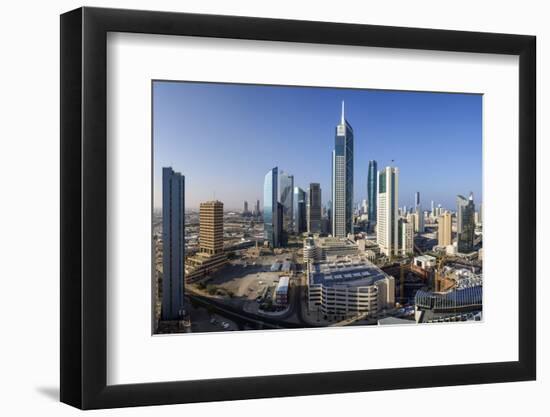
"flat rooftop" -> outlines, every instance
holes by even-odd
[[[387,277],[386,273],[365,258],[361,257],[347,257],[340,259],[333,259],[312,264],[309,267],[309,281],[310,285],[323,285],[328,287],[345,285],[354,287],[361,286],[369,286],[374,284],[374,283]]]
[[[357,244],[354,242],[346,238],[324,237],[320,237],[315,239],[315,244],[323,248],[338,248],[342,247],[357,248]]]
[[[416,257],[413,259],[426,262],[430,262],[438,260],[433,256],[429,255],[421,255]]]
[[[280,279],[276,289],[276,292],[287,292],[288,290],[289,282],[289,278],[288,276],[284,276],[280,278]]]

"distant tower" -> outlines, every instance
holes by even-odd
[[[475,208],[473,197],[473,193],[471,193],[468,199],[461,195],[457,195],[457,248],[459,253],[468,253],[473,251],[474,242],[475,220],[474,216]]]
[[[388,166],[379,172],[378,177],[378,187],[377,228],[377,242],[382,253],[389,257],[399,254],[398,225],[398,177],[399,171],[397,167],[390,167]]]
[[[256,216],[259,216],[260,214],[260,200],[257,200],[256,205]]]
[[[168,167],[163,167],[162,205],[163,245],[163,271],[162,320],[178,320],[182,318],[184,303],[184,288],[185,224],[185,202],[184,198],[185,192],[185,177]]]
[[[371,228],[375,225],[377,216],[377,178],[378,180],[377,164],[376,160],[369,161],[368,170],[367,188],[368,204],[368,216],[369,224]]]
[[[279,218],[278,201],[278,168],[274,167],[265,175],[264,182],[264,205],[263,203],[264,210],[263,214],[264,218],[264,237],[269,243],[271,247],[275,248],[280,246],[280,235],[279,235],[281,219]]]
[[[417,190],[417,192],[415,192],[415,211],[420,205],[420,194]]]
[[[333,204],[332,211],[332,234],[336,237],[346,237],[348,233],[352,233],[353,209],[353,187],[354,143],[353,130],[350,124],[345,120],[344,105],[342,101],[342,111],[340,124],[336,126],[335,143],[334,149],[332,153],[332,200]]]
[[[434,217],[435,217],[435,213],[434,202],[432,199],[431,204],[431,216]]]
[[[209,201],[200,204],[199,217],[199,235],[200,251],[211,255],[215,255],[223,253],[223,203],[219,201]]]
[[[249,213],[248,208],[248,202],[246,201],[244,201],[244,209],[243,213],[246,214],[248,214]]]
[[[310,233],[321,233],[321,189],[319,183],[311,183],[309,187],[307,201],[307,231]]]

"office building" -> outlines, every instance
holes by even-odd
[[[420,194],[417,190],[417,192],[415,192],[415,210],[417,210],[420,205]]]
[[[452,244],[452,218],[450,213],[447,211],[438,217],[438,246],[446,247]]]
[[[219,201],[210,201],[206,202],[200,203],[199,216],[199,235],[200,251],[213,255],[215,255],[223,252],[223,203]]]
[[[332,202],[333,201],[329,200],[326,205],[325,212],[326,210],[327,224],[327,229],[326,233],[329,234],[331,234],[333,229],[332,228]]]
[[[279,184],[278,188],[279,194],[278,201],[283,205],[282,228],[287,235],[293,232],[294,214],[294,206],[293,202],[294,196],[294,179],[293,175],[288,174],[280,170],[279,175]]]
[[[279,233],[282,219],[279,218],[278,201],[278,168],[274,167],[265,175],[264,182],[264,201],[263,205],[264,229],[264,237],[271,247],[275,248],[280,246],[280,238]]]
[[[332,153],[332,200],[333,204],[332,211],[332,234],[336,237],[346,237],[348,233],[352,233],[353,211],[353,196],[354,142],[353,130],[350,124],[345,120],[344,105],[342,101],[342,111],[340,124],[336,126],[335,143],[334,149]]]
[[[260,216],[260,202],[261,201],[257,200],[255,210],[255,214],[256,216]]]
[[[289,276],[281,276],[275,290],[275,303],[279,305],[288,305],[289,280]]]
[[[375,315],[378,311],[395,307],[395,289],[394,278],[388,275],[369,261],[365,255],[338,257],[325,261],[307,263],[308,310],[324,315],[330,320],[336,320],[361,315]]]
[[[294,187],[294,224],[293,229],[295,233],[302,233],[307,231],[307,210],[306,212],[307,203],[306,192],[299,187]]]
[[[221,268],[227,264],[227,257],[224,252],[223,208],[223,203],[220,201],[208,201],[200,204],[199,213],[199,252],[193,256],[186,259],[186,281],[192,282],[205,277]]]
[[[402,255],[405,256],[412,254],[414,251],[414,227],[413,223],[408,221],[404,219],[399,219],[398,223],[399,225],[399,248]]]
[[[168,166],[162,169],[162,217],[163,257],[163,269],[162,286],[163,290],[162,301],[162,320],[182,320],[184,305],[184,285],[185,229],[185,177]]]
[[[307,203],[307,231],[310,233],[321,233],[321,189],[319,183],[311,183],[308,190]]]
[[[249,202],[245,201],[244,202],[243,214],[248,214],[249,212],[248,207],[248,203]]]
[[[475,218],[474,220],[475,207],[473,199],[473,193],[470,194],[468,199],[461,195],[457,195],[457,249],[459,253],[468,253],[473,251],[474,247]]]
[[[414,228],[416,233],[424,233],[425,226],[424,225],[424,213],[423,213],[420,205],[418,205],[415,210],[415,223]]]
[[[361,203],[360,210],[360,214],[367,214],[368,216],[368,204],[367,199],[363,199]]]
[[[398,222],[398,177],[399,171],[397,167],[389,167],[389,166],[378,172],[378,188],[377,197],[378,201],[377,214],[377,223],[376,227],[377,233],[377,242],[380,247],[381,253],[389,257],[399,255]]]
[[[370,228],[374,227],[376,221],[377,215],[377,179],[378,181],[377,160],[370,160],[368,167],[367,189],[368,205],[368,217]]]
[[[276,203],[277,209],[277,217],[279,220],[277,223],[277,235],[279,238],[279,246],[286,246],[286,245],[288,241],[288,235],[286,231],[284,230],[282,221],[284,213],[284,207],[282,203],[278,202]]]

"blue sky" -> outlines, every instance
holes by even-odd
[[[295,87],[155,81],[153,86],[154,150],[154,207],[161,207],[161,168],[167,165],[186,176],[186,208],[197,208],[200,202],[215,198],[224,202],[226,208],[242,208],[245,199],[251,207],[258,198],[262,202],[264,176],[274,165],[294,176],[296,185],[306,189],[311,181],[321,183],[323,205],[330,199],[331,155],[334,143],[335,127],[340,122],[341,102],[345,100],[346,118],[355,131],[354,199],[357,203],[366,198],[368,160],[376,159],[379,170],[392,163],[400,169],[399,205],[413,205],[415,191],[420,191],[422,207],[429,208],[431,200],[447,208],[455,209],[455,194],[467,194],[473,190],[477,206],[482,200],[482,95],[304,87]]]

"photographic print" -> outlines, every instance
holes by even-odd
[[[152,326],[154,334],[189,333],[366,326],[476,323],[482,320],[483,255],[482,178],[482,95],[477,94],[154,80],[152,84],[153,205],[152,210]]]

